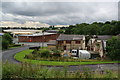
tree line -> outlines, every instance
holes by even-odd
[[[106,21],[105,23],[99,22],[93,22],[92,24],[84,23],[74,25],[70,25],[67,29],[66,28],[64,33],[67,34],[72,34],[87,35],[115,35],[120,34],[120,21],[116,21],[112,20],[114,21]]]

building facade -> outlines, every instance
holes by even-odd
[[[57,45],[56,44],[57,49],[63,50],[67,50],[78,49],[85,49],[85,36],[83,35],[69,35],[61,34],[57,39],[56,43]]]

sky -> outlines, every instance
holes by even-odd
[[[114,20],[118,20],[118,2],[35,2],[21,1],[15,2],[2,2],[2,6],[1,7],[2,11],[0,11],[0,14],[2,14],[2,21],[14,21],[24,23],[26,21],[38,21],[44,23],[46,23],[52,25],[67,25],[83,23],[101,22],[109,21]]]

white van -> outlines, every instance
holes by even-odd
[[[77,57],[83,59],[87,59],[91,58],[91,54],[87,51],[85,50],[73,50],[71,51],[72,55],[72,56]]]

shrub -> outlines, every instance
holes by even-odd
[[[36,49],[31,53],[34,54],[38,54],[40,52]]]
[[[34,59],[34,58],[33,54],[28,54],[24,57],[30,59]]]
[[[60,50],[55,49],[54,48],[53,53],[58,54],[62,53],[61,52]]]
[[[47,49],[43,49],[38,52],[41,58],[42,57],[47,57],[45,58],[51,57],[51,51]]]

